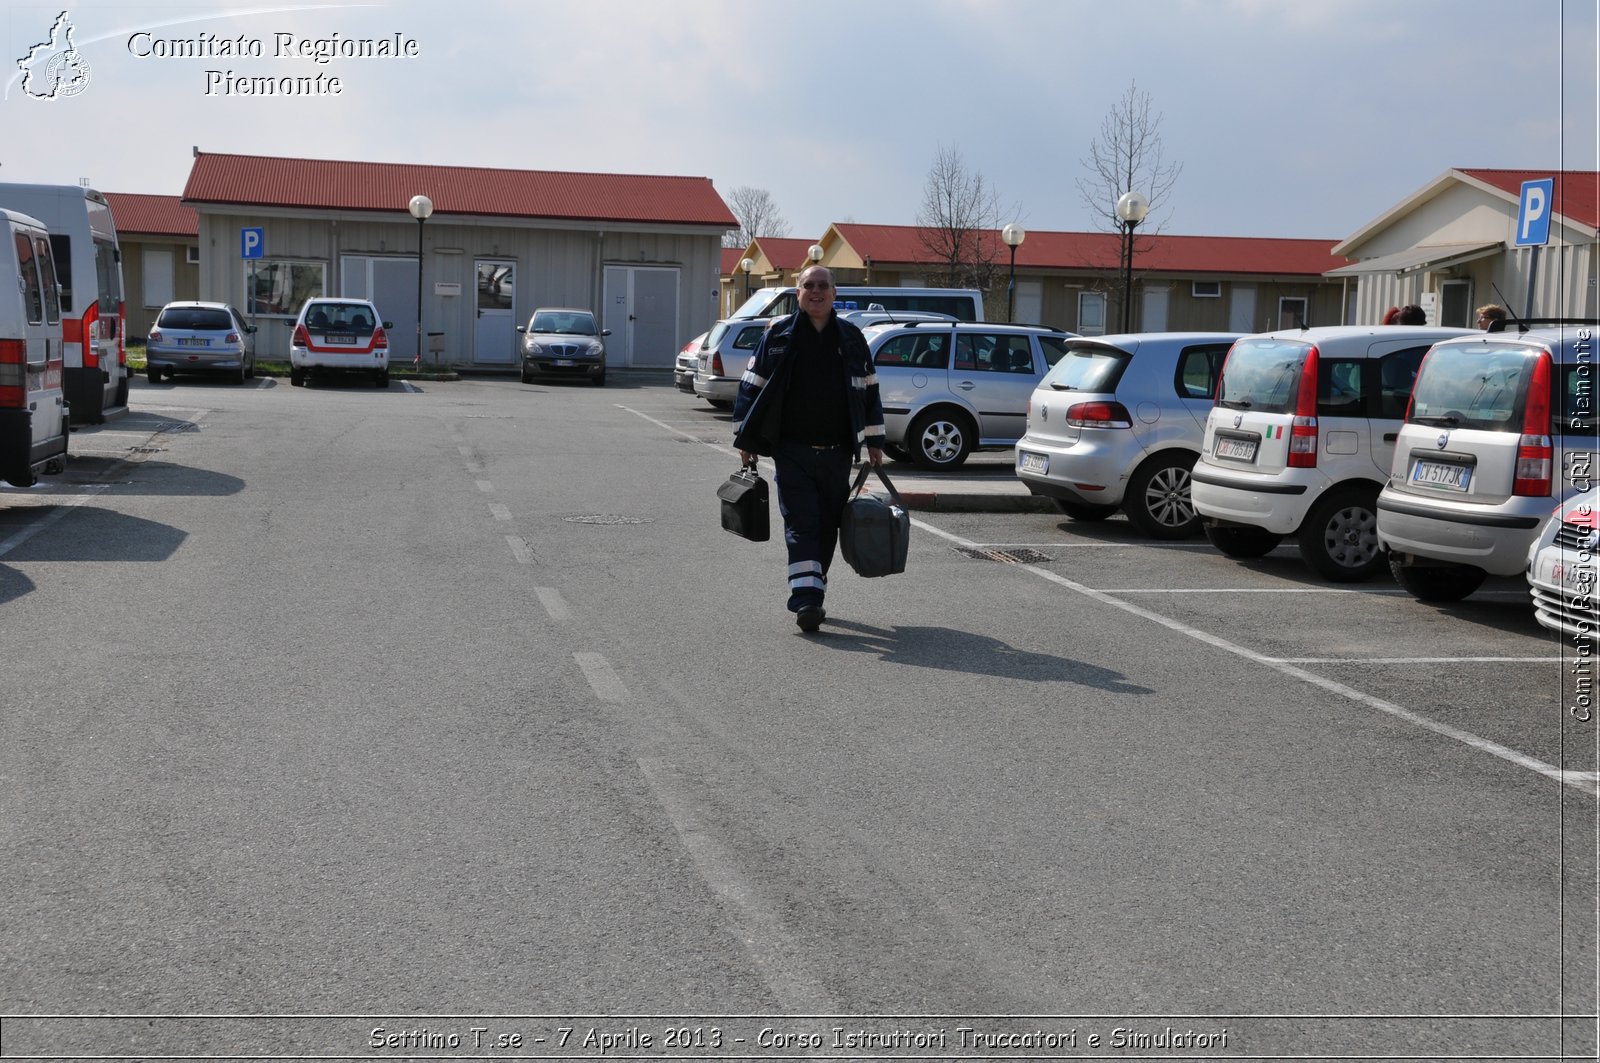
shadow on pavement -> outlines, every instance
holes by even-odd
[[[1128,682],[1122,673],[1067,658],[1019,650],[991,636],[940,627],[903,626],[887,629],[847,620],[829,620],[817,635],[824,645],[848,651],[875,653],[885,662],[1038,682],[1068,682],[1109,692],[1129,694],[1152,694],[1151,689]]]
[[[0,606],[21,597],[35,590],[35,585],[31,579],[7,565],[0,564]]]
[[[54,522],[16,545],[6,556],[7,562],[24,563],[47,562],[155,562],[168,560],[187,537],[187,532],[175,527],[99,507],[84,505],[73,508],[67,520]],[[10,589],[6,580],[17,577],[0,566],[0,601]],[[30,517],[41,522],[55,512],[56,506],[40,506]]]

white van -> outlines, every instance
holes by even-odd
[[[61,289],[61,310],[64,344],[64,384],[73,424],[102,424],[110,414],[126,411],[129,382],[125,346],[125,309],[119,244],[109,205],[98,191],[73,185],[0,184],[0,208],[15,210],[37,219],[48,229]]]
[[[922,312],[948,316],[960,321],[983,321],[983,293],[976,289],[852,286],[839,286],[835,293],[835,309],[840,312],[873,310]],[[762,288],[753,294],[730,316],[729,320],[789,315],[797,310],[796,287]]]
[[[21,488],[33,485],[39,472],[58,473],[64,469],[68,443],[68,418],[63,386],[63,330],[58,286],[49,232],[36,220],[21,213],[0,209],[0,313],[0,479]]]

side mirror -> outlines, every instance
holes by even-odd
[[[246,325],[245,330],[247,334],[253,334],[258,331],[258,327],[254,325]]]
[[[608,329],[602,329],[600,334],[603,338],[612,334],[612,330]]]
[[[382,325],[385,330],[391,330],[395,327],[392,321],[383,321]]]
[[[521,325],[515,326],[515,331],[519,333],[526,333],[528,327]]]

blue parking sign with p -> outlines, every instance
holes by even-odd
[[[264,256],[264,228],[257,227],[253,228],[247,227],[241,229],[241,257],[245,259],[260,258]]]
[[[1542,246],[1548,243],[1553,194],[1553,177],[1522,182],[1514,246]]]

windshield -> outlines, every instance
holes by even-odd
[[[1520,432],[1526,385],[1539,353],[1520,346],[1469,350],[1439,349],[1425,360],[1412,392],[1410,422],[1442,427],[1455,427]]]
[[[1307,344],[1265,338],[1236,342],[1227,357],[1218,393],[1218,405],[1271,413],[1290,413],[1294,411],[1303,362],[1311,348]]]
[[[750,295],[744,303],[730,315],[730,320],[769,316],[766,308],[776,300],[779,305],[772,315],[780,315],[794,312],[797,304],[792,293],[785,297],[780,289],[761,289]]]
[[[594,319],[591,313],[579,311],[539,311],[533,315],[528,331],[536,333],[551,333],[585,335],[595,335],[596,331]]]

